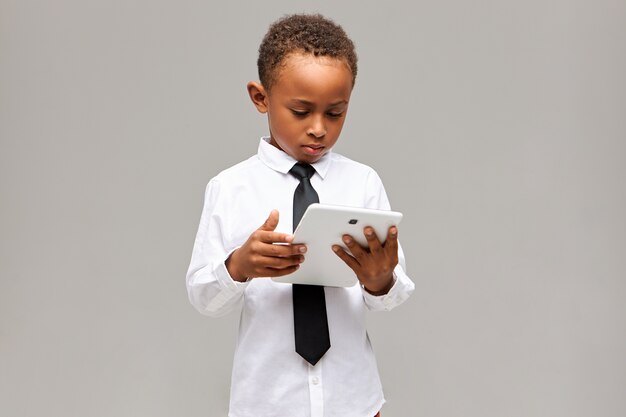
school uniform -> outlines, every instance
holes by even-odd
[[[229,417],[373,417],[385,402],[374,355],[366,329],[365,317],[368,310],[381,311],[390,310],[405,301],[414,290],[414,284],[406,274],[404,254],[399,246],[399,262],[394,271],[394,284],[387,295],[372,296],[359,284],[345,288],[324,287],[331,347],[314,367],[295,352],[294,339],[292,288],[290,284],[277,283],[268,278],[256,278],[244,283],[233,281],[224,263],[232,252],[245,243],[251,233],[264,223],[272,209],[280,211],[277,232],[292,233],[292,208],[294,191],[300,182],[288,172],[297,161],[281,150],[269,144],[269,137],[260,140],[257,154],[221,172],[208,183],[199,227],[187,276],[187,286],[190,302],[203,314],[215,317],[241,310],[240,326],[233,365]],[[314,164],[315,173],[310,180],[322,203],[389,210],[390,206],[381,180],[372,168],[330,151]]]

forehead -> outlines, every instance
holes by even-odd
[[[347,101],[352,91],[352,73],[345,60],[325,56],[317,57],[310,54],[291,54],[284,59],[278,71],[277,78],[271,88],[271,93],[289,96],[293,98],[317,98],[317,101],[342,99]]]

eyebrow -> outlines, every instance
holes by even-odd
[[[313,103],[303,99],[293,99],[292,102],[296,102],[300,104],[309,105],[313,105]],[[348,101],[344,100],[339,100],[339,101],[332,103],[331,103],[329,107],[331,107],[336,106],[342,104],[348,104]]]

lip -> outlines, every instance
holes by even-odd
[[[325,147],[321,145],[303,145],[304,152],[310,155],[320,155]]]

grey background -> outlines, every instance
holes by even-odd
[[[383,416],[626,416],[626,233],[626,79],[626,4],[622,1],[539,1],[295,2],[252,2],[76,0],[38,1],[0,0],[0,274],[0,414],[4,416],[225,416],[238,315],[216,320],[199,315],[187,301],[184,281],[207,181],[219,171],[253,154],[267,125],[246,98],[245,82],[256,79],[256,49],[270,22],[287,12],[320,11],[342,24],[357,44],[361,64],[349,117],[336,151],[374,166],[384,180],[394,208],[405,213],[401,236],[417,291],[410,301],[393,312],[370,315],[369,327],[388,399]]]

